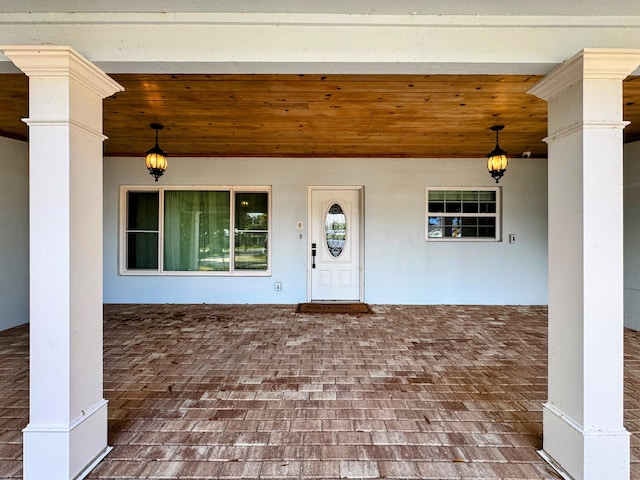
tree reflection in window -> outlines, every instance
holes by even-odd
[[[325,235],[326,243],[329,253],[334,257],[339,257],[343,251],[345,246],[347,234],[346,218],[342,208],[338,203],[332,204],[327,213],[325,221]]]

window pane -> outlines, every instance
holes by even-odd
[[[445,192],[442,190],[430,190],[429,193],[429,202],[443,202],[444,200],[444,196]]]
[[[459,226],[461,223],[461,217],[445,217],[445,225],[448,226]]]
[[[259,232],[245,231],[243,232],[237,232],[236,237],[235,254],[234,258],[236,270],[267,270],[267,252],[268,244],[266,232]]]
[[[229,271],[230,192],[226,191],[166,191],[164,210],[164,270],[169,271]]]
[[[445,192],[441,190],[432,190],[434,191],[429,191],[429,195],[428,200],[429,200],[428,205],[429,212],[436,213],[440,213],[445,211],[445,205],[444,201],[445,197]]]
[[[477,203],[478,199],[478,196],[479,192],[477,191],[472,191],[464,190],[466,191],[462,191],[462,197],[463,201],[468,202],[473,202]]]
[[[443,221],[443,217],[437,217],[429,216],[428,219],[428,227],[427,236],[430,238],[442,238],[444,230],[442,229],[444,223]]]
[[[463,212],[466,213],[478,213],[478,203],[476,202],[464,202],[463,205]]]
[[[158,230],[158,222],[159,196],[158,192],[128,192],[127,206],[128,210],[127,221],[127,230]]]
[[[325,240],[329,253],[334,257],[339,257],[343,251],[346,244],[347,232],[347,228],[346,217],[342,208],[339,204],[335,203],[328,210],[325,220]]]
[[[487,238],[495,238],[496,232],[495,226],[496,224],[496,218],[480,218],[479,220],[478,237]]]
[[[496,191],[490,190],[486,190],[488,191],[480,191],[478,192],[480,201],[489,202],[496,202]]]
[[[461,236],[464,237],[477,237],[477,228],[475,227],[463,227]]]
[[[235,197],[235,245],[234,266],[236,270],[267,270],[268,248],[268,195],[265,191],[258,193],[237,193]]]
[[[496,213],[496,204],[494,203],[490,203],[482,202],[481,201],[479,211],[480,209],[480,213]]]
[[[462,209],[461,208],[461,204],[459,203],[447,203],[445,206],[445,212],[448,213],[460,213]]]
[[[267,231],[268,225],[268,194],[265,192],[261,193],[236,193],[235,213],[236,221],[235,227],[239,230],[260,230]]]
[[[133,269],[158,270],[158,233],[141,233],[129,232],[127,235],[127,269]]]
[[[458,190],[453,190],[449,191],[445,191],[445,198],[447,202],[460,202],[462,198],[462,192]]]
[[[449,237],[461,237],[461,217],[445,217],[445,235]]]
[[[128,192],[127,197],[126,268],[133,270],[158,270],[158,236],[159,202],[159,192]]]
[[[496,213],[496,191],[480,191],[479,194],[480,206],[480,210],[479,208],[480,213]]]
[[[434,213],[443,213],[445,210],[445,206],[444,202],[431,202],[430,200],[429,205],[429,212]]]
[[[445,191],[445,212],[450,213],[457,213],[462,211],[462,191]]]

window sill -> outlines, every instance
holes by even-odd
[[[230,272],[210,271],[212,272],[204,271],[172,272],[162,272],[149,270],[129,271],[131,270],[118,272],[120,276],[142,276],[165,277],[271,277],[271,271],[261,271],[257,272],[253,271],[240,271]]]

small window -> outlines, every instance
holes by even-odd
[[[205,188],[177,189],[169,187],[143,188],[131,188],[123,187],[121,193],[123,204],[121,223],[123,227],[121,255],[121,274],[268,274],[270,269],[268,249],[270,218],[270,188]]]
[[[129,191],[127,195],[126,249],[128,253],[126,265],[127,269],[153,270],[158,268],[158,247],[159,229],[158,225],[159,197],[158,192],[145,192]]]
[[[426,241],[457,240],[494,241],[500,241],[500,189],[495,187],[491,188],[463,189],[462,188],[446,188],[426,188]]]
[[[264,192],[257,193],[251,192],[236,193],[235,200],[235,237],[234,266],[236,270],[266,271],[268,267],[267,257],[268,245],[268,195]]]

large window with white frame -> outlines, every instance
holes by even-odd
[[[476,188],[458,187],[426,187],[426,241],[497,241],[501,240],[500,209],[500,195],[501,191],[499,187]]]
[[[121,274],[224,275],[268,275],[270,271],[269,239],[270,235],[270,187],[144,187],[127,186],[121,187],[120,216],[121,221],[120,270]]]

